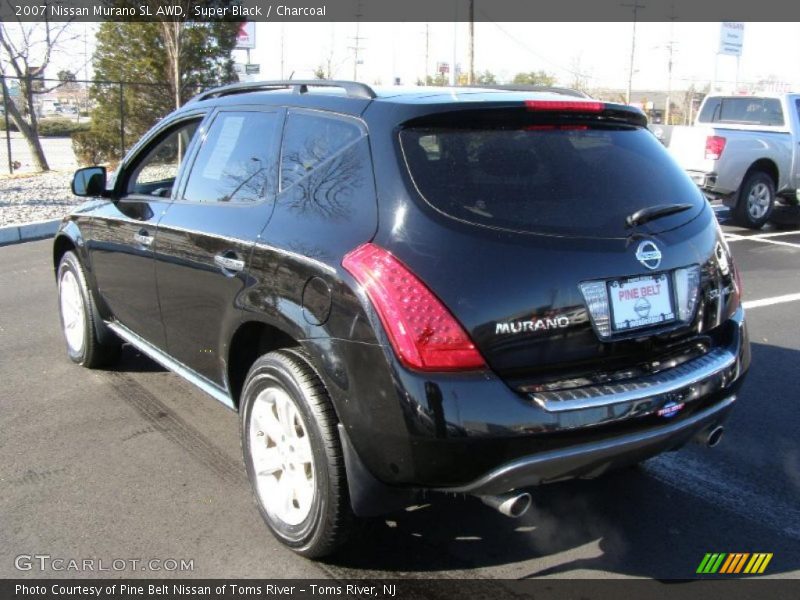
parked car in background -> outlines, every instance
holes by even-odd
[[[356,82],[288,81],[238,84],[208,91],[158,123],[130,152],[109,180],[103,167],[82,168],[73,179],[73,192],[94,198],[64,219],[52,247],[62,327],[70,360],[90,368],[111,363],[125,341],[240,413],[244,459],[261,514],[276,537],[302,555],[317,557],[331,552],[348,536],[357,518],[381,515],[441,493],[471,494],[508,516],[521,516],[532,502],[527,487],[574,477],[590,478],[696,441],[714,447],[751,361],[739,276],[712,210],[697,188],[648,130],[641,110],[550,91],[533,93],[463,88],[378,91]]]
[[[797,204],[798,180],[800,176],[800,95],[796,94],[751,96],[707,96],[701,106],[694,126],[672,127],[668,137],[662,139],[678,162],[708,197],[721,199],[731,208],[734,221],[743,227],[760,228],[768,221],[776,201]]]

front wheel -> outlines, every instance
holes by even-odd
[[[347,539],[355,519],[351,511],[342,450],[336,426],[336,418],[325,387],[302,352],[293,349],[273,352],[263,356],[256,361],[248,374],[241,397],[242,439],[244,459],[260,512],[275,537],[284,544],[303,556],[317,558],[330,554]]]
[[[760,171],[755,171],[746,177],[740,189],[738,200],[733,212],[734,221],[741,226],[754,229],[759,229],[767,222],[774,207],[776,194],[775,189],[775,184],[770,176]]]

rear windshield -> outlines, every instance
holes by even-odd
[[[699,123],[722,123],[767,126],[784,126],[784,119],[779,99],[771,98],[736,97],[731,98],[719,97],[712,97],[707,100],[700,113],[698,119]]]
[[[625,226],[626,217],[637,210],[651,206],[689,202],[696,205],[693,209],[648,223],[649,231],[658,231],[677,226],[697,215],[704,202],[702,195],[654,136],[647,129],[622,127],[594,127],[552,128],[535,126],[519,129],[492,129],[412,128],[401,131],[401,144],[414,184],[427,202],[448,216],[474,224],[523,232],[586,237],[620,237],[629,233]]]

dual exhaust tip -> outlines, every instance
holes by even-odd
[[[530,494],[526,492],[516,492],[512,491],[504,494],[494,495],[483,495],[477,496],[483,503],[493,508],[502,514],[510,518],[518,518],[524,515],[530,508],[532,504],[532,498]],[[724,432],[724,426],[719,425],[703,430],[695,436],[694,441],[709,448],[713,448],[721,442]]]
[[[711,428],[703,430],[695,436],[694,441],[709,448],[714,448],[721,442],[724,432],[724,426],[718,425]]]
[[[482,495],[478,497],[483,503],[493,508],[503,515],[512,518],[518,518],[525,514],[531,506],[532,502],[531,494],[524,492],[508,492],[508,493],[497,495]]]

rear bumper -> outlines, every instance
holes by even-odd
[[[716,188],[718,177],[716,173],[710,173],[699,171],[693,171],[689,170],[687,173],[694,183],[703,190],[712,191]]]
[[[660,453],[679,448],[699,433],[721,424],[727,416],[735,400],[735,396],[730,396],[682,421],[593,443],[588,443],[526,457],[504,464],[476,480],[462,486],[441,488],[442,491],[482,495],[503,493],[515,489],[528,487],[555,480],[579,477],[595,477],[611,469],[640,461]]]
[[[360,377],[348,379],[347,398],[368,398],[369,402],[337,402],[337,409],[347,438],[348,474],[364,473],[360,488],[385,486],[396,491],[430,490],[488,494],[573,477],[591,477],[623,464],[637,462],[664,451],[677,449],[701,430],[723,422],[742,383],[750,362],[749,343],[743,310],[739,309],[726,323],[729,342],[715,354],[701,359],[693,366],[687,363],[625,390],[603,385],[598,392],[613,391],[612,398],[601,395],[593,399],[547,398],[547,402],[516,392],[490,372],[463,374],[413,374],[395,363],[391,377],[385,377],[380,369],[360,372]],[[347,344],[362,364],[374,364],[381,347]]]

